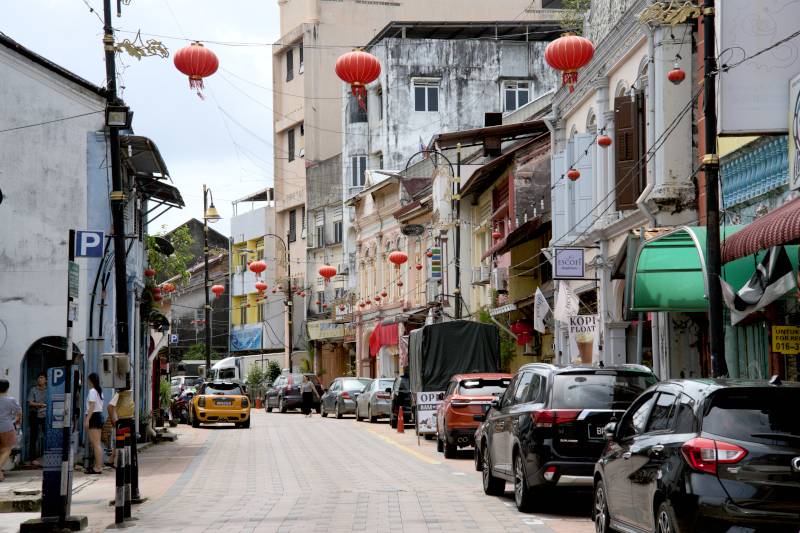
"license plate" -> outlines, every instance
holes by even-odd
[[[221,399],[217,399],[219,400],[215,400],[215,405],[226,406],[231,406],[233,402],[231,401],[233,400]]]
[[[588,425],[589,439],[596,440],[602,440],[604,437],[604,426],[600,426]]]

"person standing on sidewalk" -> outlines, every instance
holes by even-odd
[[[102,390],[100,383],[99,376],[95,373],[91,373],[88,377],[90,387],[87,400],[87,406],[84,425],[88,432],[89,439],[93,452],[94,465],[93,469],[85,471],[88,474],[102,474],[103,454],[101,443],[101,434],[103,426],[103,407]]]
[[[40,458],[44,455],[41,446],[45,432],[46,425],[47,395],[47,380],[45,372],[40,372],[37,376],[37,384],[30,388],[27,398],[28,409],[29,439],[28,454],[31,465],[41,466]]]
[[[115,393],[108,405],[108,414],[113,426],[115,433],[120,420],[132,420],[134,415],[134,405],[132,397],[132,392],[129,390],[115,392]],[[115,466],[116,462],[116,448],[114,446],[108,466]],[[112,435],[112,441],[116,447],[116,441]]]
[[[314,384],[309,378],[310,377],[304,375],[303,380],[300,387],[302,396],[302,411],[305,416],[311,417],[315,396],[318,400],[318,393]]]
[[[2,469],[9,457],[13,447],[16,442],[16,428],[21,419],[22,410],[18,401],[14,398],[7,395],[10,385],[8,381],[4,379],[0,379],[0,481],[4,481],[5,478]]]

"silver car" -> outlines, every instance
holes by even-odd
[[[361,394],[364,389],[370,385],[373,380],[368,378],[340,377],[333,380],[328,389],[326,389],[321,399],[321,416],[325,417],[329,414],[335,415],[338,418],[342,418],[342,415],[355,413],[357,397]]]
[[[393,378],[380,378],[374,380],[358,397],[356,403],[356,420],[368,419],[371,423],[375,423],[379,417],[390,417],[391,413],[391,390],[394,380]]]

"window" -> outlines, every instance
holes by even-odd
[[[418,80],[414,82],[414,91],[415,111],[430,112],[435,112],[439,110],[439,93],[438,80]]]
[[[317,247],[321,247],[325,245],[324,226],[317,226],[316,229],[316,243],[315,243]]]
[[[349,98],[349,115],[350,123],[363,123],[368,121],[367,106],[367,101],[366,97],[361,103],[352,93]]]
[[[621,96],[614,99],[615,156],[615,182],[616,206],[618,211],[636,209],[636,201],[645,188],[646,178],[646,167],[644,163],[645,145],[645,126],[644,99],[641,92],[636,92],[631,96]]]
[[[304,122],[301,122],[299,126],[300,134],[301,137],[304,136]]]
[[[367,157],[365,156],[353,156],[351,159],[352,187],[363,187],[365,184],[365,176]]]
[[[303,45],[301,42],[298,46],[299,66],[299,73],[303,74],[304,66],[304,50]]]
[[[288,161],[290,162],[295,159],[295,132],[293,128],[287,131],[288,155]]]
[[[382,169],[384,168],[384,157],[382,152],[378,152],[375,157],[376,157],[377,161],[377,168]]]
[[[656,383],[656,378],[651,374],[632,372],[608,371],[580,373],[572,372],[559,374],[554,378],[553,391],[553,408],[568,409],[612,409],[616,410],[625,409],[647,388]]]
[[[797,415],[796,407],[800,398],[800,388],[767,388],[749,389],[732,388],[719,390],[709,398],[702,424],[702,431],[726,438],[776,446],[776,442],[785,447],[795,446],[800,435],[800,419]]]
[[[515,388],[514,399],[514,403],[524,403],[529,396],[529,392],[532,380],[535,374],[532,372],[525,372],[519,379]]]
[[[519,374],[514,377],[503,395],[500,405],[501,408],[507,407],[513,403],[514,393],[516,386],[520,378]]]
[[[289,242],[296,242],[296,214],[297,216],[296,210],[289,210],[289,234],[288,238]]]
[[[318,314],[323,312],[323,306],[326,302],[325,301],[325,292],[323,291],[318,291],[317,294],[317,310]]]
[[[293,78],[293,49],[289,48],[286,53],[286,81],[291,81]]]
[[[264,322],[266,314],[265,315],[265,310],[266,304],[259,304],[257,307],[257,322]]]
[[[245,306],[244,308],[245,302],[241,302],[243,303],[240,303],[240,324],[245,325],[243,324],[247,324],[247,310]]]
[[[208,383],[202,387],[201,394],[208,395],[243,395],[242,389],[238,384],[230,383]],[[226,376],[221,376],[222,380],[228,377]]]
[[[527,104],[530,100],[530,82],[506,82],[504,89],[504,107],[505,111],[513,111]]]
[[[510,382],[510,379],[491,379],[479,378],[477,379],[467,379],[457,384],[459,389],[458,394],[468,396],[498,396],[504,393]],[[457,385],[454,381],[451,385]]]
[[[655,394],[651,393],[644,396],[634,404],[633,411],[626,414],[621,423],[622,427],[618,433],[622,438],[628,438],[640,434],[644,431],[645,423],[648,417],[650,411],[655,401]]]
[[[341,220],[337,221],[334,221],[333,226],[334,234],[334,238],[333,243],[338,244],[342,242],[343,238],[343,224]]]
[[[378,86],[376,89],[377,110],[378,120],[383,120],[383,98],[382,87]]]
[[[304,205],[301,209],[301,222],[302,230],[305,231],[306,227],[306,209]]]
[[[671,394],[662,392],[659,395],[650,414],[646,430],[647,432],[662,431],[671,429],[674,423],[675,418],[675,403],[676,397]]]

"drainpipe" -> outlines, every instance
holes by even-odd
[[[648,73],[648,86],[646,106],[647,117],[646,138],[651,144],[655,141],[655,87],[656,77],[654,57],[655,53],[654,31],[651,31],[648,37],[648,56],[649,60]],[[656,219],[654,214],[646,204],[648,198],[654,188],[656,172],[655,165],[655,158],[651,156],[649,148],[644,156],[650,159],[647,163],[647,183],[642,193],[636,201],[637,208],[649,219],[652,227],[657,227]]]
[[[497,326],[510,335],[516,340],[516,335],[509,329],[501,323],[495,319],[492,315],[489,315],[490,320],[496,324]]]

